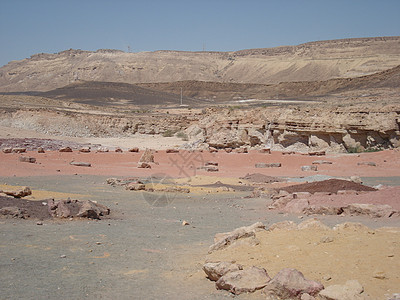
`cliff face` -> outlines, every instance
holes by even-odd
[[[385,38],[370,38],[315,42],[294,46],[287,46],[274,48],[245,50],[234,52],[192,52],[164,51],[133,53],[126,53],[116,50],[99,50],[95,52],[76,50],[69,50],[54,54],[36,54],[27,59],[11,62],[0,68],[0,92],[27,91],[47,91],[67,85],[78,80],[135,83],[168,82],[187,80],[268,84],[292,81],[304,81],[327,80],[332,78],[361,76],[370,74],[400,65],[400,37],[387,37]]]

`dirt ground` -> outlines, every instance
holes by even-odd
[[[201,267],[206,260],[235,260],[246,265],[258,265],[264,267],[272,276],[280,269],[286,267],[298,268],[310,279],[319,280],[325,285],[342,284],[351,279],[357,279],[374,299],[386,299],[384,295],[399,292],[399,234],[397,230],[378,229],[382,227],[400,227],[400,218],[376,219],[359,216],[318,216],[324,223],[331,226],[348,221],[361,223],[371,228],[342,231],[305,230],[301,232],[279,231],[256,234],[261,243],[256,247],[236,247],[206,255],[216,233],[229,231],[261,220],[267,227],[276,222],[290,220],[299,223],[308,217],[302,215],[286,214],[268,210],[271,200],[267,198],[251,198],[251,187],[264,183],[271,188],[290,185],[297,181],[312,181],[319,178],[359,176],[370,185],[385,183],[391,187],[358,195],[333,195],[329,197],[344,197],[347,202],[358,198],[369,199],[370,203],[389,203],[399,208],[400,154],[396,149],[372,153],[329,155],[322,157],[315,157],[298,154],[287,155],[277,152],[267,155],[252,150],[249,154],[194,152],[167,153],[161,149],[155,154],[155,162],[150,169],[138,169],[137,163],[146,145],[136,144],[142,150],[138,153],[125,152],[91,153],[47,151],[41,154],[34,150],[23,153],[0,153],[0,188],[30,186],[33,191],[30,200],[39,201],[49,197],[94,200],[111,208],[111,217],[101,220],[43,220],[41,225],[37,225],[37,219],[0,218],[1,233],[0,254],[2,298],[48,298],[52,292],[59,298],[116,298],[176,299],[179,294],[185,299],[223,299],[230,297],[228,292],[216,290],[214,284],[206,279]],[[163,206],[155,207],[145,193],[130,191],[106,183],[106,178],[147,177],[156,174],[162,174],[174,179],[176,184],[187,185],[194,190],[187,194],[177,193]],[[318,165],[318,171],[303,172],[300,167],[321,159],[331,161],[331,164]],[[207,161],[218,162],[219,172],[207,172],[200,168]],[[281,168],[255,168],[255,164],[261,162],[282,164]],[[250,295],[239,295],[239,299],[262,299],[260,292]],[[92,163],[90,168],[70,165],[71,161]],[[19,156],[35,157],[36,163],[20,162]],[[325,235],[333,236],[333,243],[320,243]],[[272,183],[272,177],[290,181]],[[357,164],[362,162],[374,162],[376,166]],[[229,185],[231,190],[220,190]],[[234,191],[236,185],[244,188]],[[181,225],[184,220],[188,222],[187,226]]]

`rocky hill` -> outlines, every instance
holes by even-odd
[[[245,50],[234,52],[196,52],[162,51],[134,53],[127,53],[116,50],[99,50],[94,52],[78,50],[69,50],[54,54],[37,54],[23,60],[11,62],[0,68],[0,92],[31,91],[48,91],[68,85],[78,80],[111,82],[138,83],[172,82],[186,80],[217,82],[272,84],[282,82],[328,80],[334,78],[352,78],[371,74],[392,68],[400,64],[400,37],[377,37],[314,42],[293,46],[286,46],[273,48]]]

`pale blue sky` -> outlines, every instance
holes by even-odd
[[[311,41],[346,38],[400,35],[400,0],[303,0],[200,0],[196,1],[186,0],[143,0],[139,1],[117,0],[110,1],[102,0],[0,0],[0,67],[12,60],[19,60],[40,52],[53,53],[69,49],[95,50],[102,48],[128,50],[129,45],[133,52],[161,50],[202,50],[204,44],[207,51],[230,51],[254,48],[274,47],[284,45],[294,45]]]

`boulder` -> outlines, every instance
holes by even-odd
[[[248,153],[248,148],[246,147],[239,147],[241,148],[236,148],[235,151],[237,153]]]
[[[168,149],[167,148],[166,153],[179,153],[179,150],[177,149]]]
[[[310,156],[322,156],[326,155],[326,152],[324,151],[309,151],[308,154]]]
[[[90,153],[91,152],[90,147],[83,147],[79,149],[79,152],[86,153]]]
[[[45,153],[45,151],[42,147],[38,147],[37,150],[38,153]]]
[[[22,187],[22,188],[15,190],[4,190],[1,192],[7,195],[12,196],[16,198],[19,198],[27,196],[32,194],[32,192],[30,188],[28,187]]]
[[[364,290],[360,283],[356,280],[349,280],[343,285],[333,285],[329,286],[320,292],[319,296],[321,300],[355,300],[369,299],[369,297],[363,294]]]
[[[68,199],[69,200],[60,200],[56,201],[53,199],[49,199],[47,204],[49,213],[53,217],[68,218],[73,216],[70,209],[70,205],[72,208],[72,201]]]
[[[348,215],[367,215],[374,218],[389,217],[398,212],[391,207],[392,206],[386,205],[362,204],[357,203],[353,203],[348,205],[344,207],[342,207],[343,212]]]
[[[106,147],[101,147],[97,149],[97,152],[100,153],[105,153],[109,152],[109,149]]]
[[[135,152],[135,153],[139,152],[139,148],[137,147],[131,147],[133,148],[129,148],[128,151],[129,152]]]
[[[255,166],[255,168],[268,168],[281,167],[281,163],[256,163]]]
[[[275,277],[267,283],[264,289],[264,293],[270,296],[276,296],[280,299],[300,299],[301,295],[306,293],[307,294],[313,296],[317,295],[324,287],[321,283],[314,281],[306,279],[302,273],[298,270],[289,268],[285,268],[277,273]]]
[[[249,226],[241,227],[236,229],[231,232],[223,233],[219,233],[215,235],[214,240],[214,244],[209,247],[209,251],[210,253],[217,250],[223,249],[229,246],[239,239],[242,238],[250,237],[251,236],[255,236],[255,232],[263,230],[265,230],[265,227],[263,223],[259,222],[258,222]]]
[[[307,207],[303,210],[304,215],[305,214],[309,214],[308,215],[314,214],[325,215],[340,215],[343,211],[341,207],[327,206],[318,206],[312,205]]]
[[[233,149],[231,148],[224,148],[225,152],[227,153],[231,153]]]
[[[139,162],[137,167],[140,168],[151,168],[151,165],[149,163],[145,162]]]
[[[36,162],[36,158],[32,157],[20,156],[19,159],[20,162],[22,162],[35,163]]]
[[[93,219],[100,219],[100,215],[101,216],[109,215],[110,211],[111,210],[107,207],[103,205],[96,203],[93,202],[89,200],[86,200],[81,202],[81,206],[77,214],[77,217],[81,217]]]
[[[318,169],[316,165],[312,165],[310,166],[302,166],[301,169],[303,171],[317,171]]]
[[[261,289],[265,287],[271,279],[265,269],[256,267],[253,267],[243,270],[229,272],[224,275],[217,280],[216,285],[216,289],[222,289],[227,290],[236,295],[243,293],[250,293]]]
[[[59,149],[59,152],[73,152],[71,148],[69,147],[63,147]]]
[[[74,162],[70,162],[70,165],[76,166],[87,167],[91,167],[91,163],[83,162],[78,162],[72,161]]]
[[[136,182],[132,182],[125,185],[125,189],[128,190],[132,190],[136,191],[141,190],[145,190],[145,184],[140,183]]]
[[[25,148],[13,148],[12,151],[14,153],[25,153],[27,149]]]
[[[117,147],[117,149],[116,147],[114,151],[117,153],[121,153],[124,151],[119,147]]]
[[[2,151],[4,153],[12,153],[12,150],[14,149],[10,148],[3,148]]]
[[[243,270],[243,266],[241,265],[228,262],[210,262],[203,265],[203,269],[209,279],[213,281],[217,281],[218,279],[224,275],[229,272],[241,270]]]
[[[0,215],[9,216],[10,216],[14,218],[24,218],[29,217],[25,209],[22,209],[14,206],[12,207],[2,207],[0,210]]]

